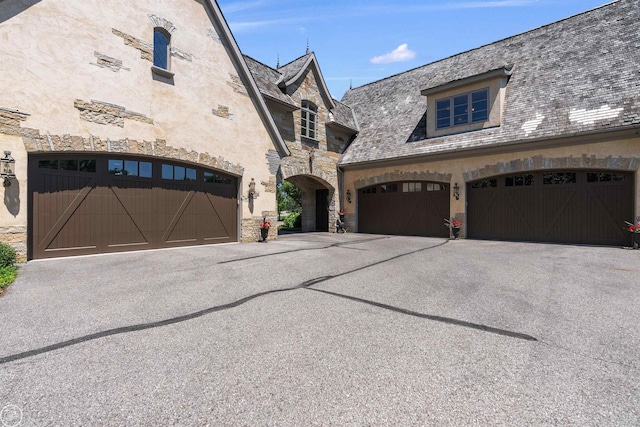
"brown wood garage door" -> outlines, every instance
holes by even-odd
[[[630,245],[630,237],[624,230],[624,221],[633,221],[633,174],[610,171],[575,171],[567,170],[524,173],[516,175],[497,177],[471,183],[467,187],[467,238],[486,239],[612,245]]]
[[[29,258],[42,258],[227,242],[237,241],[237,178],[217,172],[175,162],[117,156],[104,157],[78,156],[34,156],[29,158],[29,231],[30,235]]]
[[[443,219],[449,217],[449,205],[450,201],[449,184],[429,182],[398,182],[378,185],[358,190],[358,231],[364,233],[442,237],[449,237],[449,231],[444,225]]]

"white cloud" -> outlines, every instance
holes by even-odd
[[[230,3],[222,8],[225,14],[254,9],[262,6],[264,2],[262,1],[249,1],[245,2],[238,2]]]
[[[416,57],[416,52],[409,49],[406,43],[399,46],[391,52],[380,56],[376,56],[370,59],[370,62],[374,64],[384,64],[396,62],[401,62],[408,61]]]

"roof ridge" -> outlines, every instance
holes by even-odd
[[[243,56],[257,63],[274,71],[280,74],[281,74],[279,70],[278,72],[278,69],[272,67],[254,58],[249,55],[245,54],[243,54]]]
[[[574,19],[582,15],[594,12],[594,11],[608,7],[623,0],[613,0],[610,2],[605,4],[561,19],[529,30],[488,43],[460,52],[448,56],[395,74],[347,90],[344,94],[372,85],[391,79],[440,62],[484,48],[488,46],[504,42],[510,39],[522,36],[526,34],[542,30],[544,28],[552,26],[568,20]]]
[[[294,59],[285,64],[280,66],[277,70],[284,68],[293,63],[305,57],[310,56],[314,54],[314,51],[311,51]]]

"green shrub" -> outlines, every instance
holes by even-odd
[[[0,242],[0,267],[6,267],[13,266],[16,262],[17,257],[15,249],[5,243]]]
[[[0,267],[0,290],[6,289],[15,279],[17,275],[18,268],[14,266],[7,266],[3,267]]]
[[[284,227],[288,229],[299,228],[301,228],[301,213],[297,212],[293,212],[288,215],[284,220]]]

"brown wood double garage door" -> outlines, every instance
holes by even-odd
[[[569,243],[607,245],[630,245],[630,237],[624,229],[624,221],[633,221],[633,174],[614,171],[576,171],[569,170],[536,172],[497,177],[469,183],[467,187],[467,238]]]
[[[30,156],[29,161],[29,259],[205,244],[237,241],[237,178],[214,171],[175,162],[144,158],[137,158],[114,155],[106,157],[94,156]]]
[[[449,184],[430,182],[418,181],[416,182],[398,182],[377,185],[359,190],[358,199],[358,231],[365,233],[424,236],[449,237],[449,231],[444,225],[444,219],[449,217],[450,192]]]

